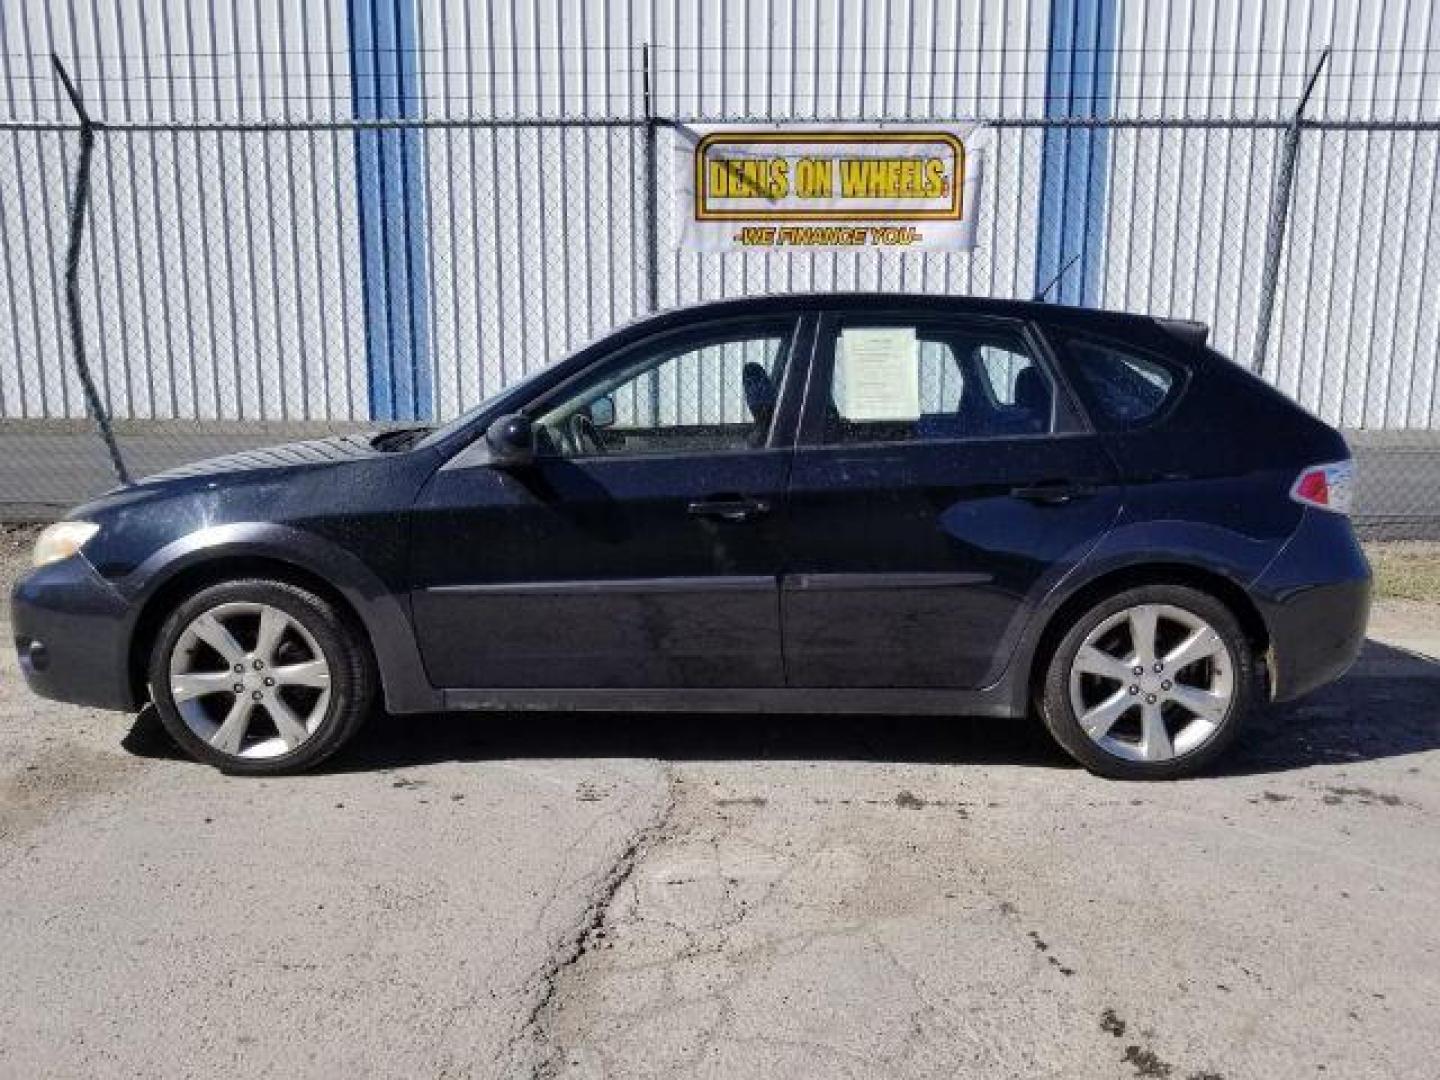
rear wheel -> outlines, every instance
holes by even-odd
[[[275,580],[253,579],[218,584],[198,592],[180,604],[163,625],[152,653],[149,678],[158,713],[171,736],[195,758],[232,773],[265,774],[302,770],[329,756],[356,732],[372,706],[374,677],[365,644],[329,602],[305,589]]]
[[[1117,779],[1172,779],[1199,771],[1223,752],[1260,696],[1260,670],[1253,650],[1234,614],[1214,596],[1185,586],[1153,585],[1126,590],[1099,603],[1079,617],[1062,638],[1049,663],[1043,687],[1042,714],[1048,729],[1067,751],[1092,772]]]

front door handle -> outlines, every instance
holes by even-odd
[[[1069,481],[1048,481],[1029,485],[1023,485],[1012,488],[1010,494],[1014,497],[1041,505],[1062,505],[1094,493],[1093,488]]]
[[[692,516],[737,523],[751,520],[769,513],[771,508],[769,502],[744,496],[732,496],[728,495],[694,501],[688,503],[688,513]]]

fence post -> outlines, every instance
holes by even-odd
[[[642,89],[645,126],[643,149],[645,181],[646,311],[652,314],[658,310],[659,273],[658,206],[658,188],[659,182],[657,152],[659,122],[654,114],[652,88],[651,55],[650,43],[646,42],[642,47]]]
[[[1298,154],[1304,111],[1330,53],[1328,46],[1320,54],[1295,109],[1282,146],[1280,163],[1272,198],[1263,268],[1252,368],[1258,376],[1264,378],[1283,245],[1287,227],[1295,164]]]
[[[65,279],[67,312],[72,350],[85,399],[107,450],[115,474],[121,485],[129,485],[131,481],[112,428],[110,417],[99,395],[90,371],[85,350],[79,288],[79,262],[90,192],[91,160],[98,123],[92,120],[69,74],[57,55],[51,54],[52,63],[80,120],[80,151],[75,180],[74,195],[69,208]]]

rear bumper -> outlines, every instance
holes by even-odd
[[[131,607],[126,600],[99,576],[83,557],[76,556],[39,568],[16,583],[11,599],[12,623],[20,666],[30,689],[46,698],[89,706],[128,711],[138,707],[130,680],[128,648]]]
[[[1273,698],[1278,701],[1291,700],[1340,677],[1354,663],[1364,643],[1371,598],[1371,571],[1347,517],[1308,508],[1294,535],[1254,583],[1251,590],[1267,626],[1271,645],[1270,661]]]

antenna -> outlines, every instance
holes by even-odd
[[[1051,289],[1055,287],[1079,257],[1078,252],[1067,260],[1045,286],[1032,298],[1032,302],[1042,302]]]

